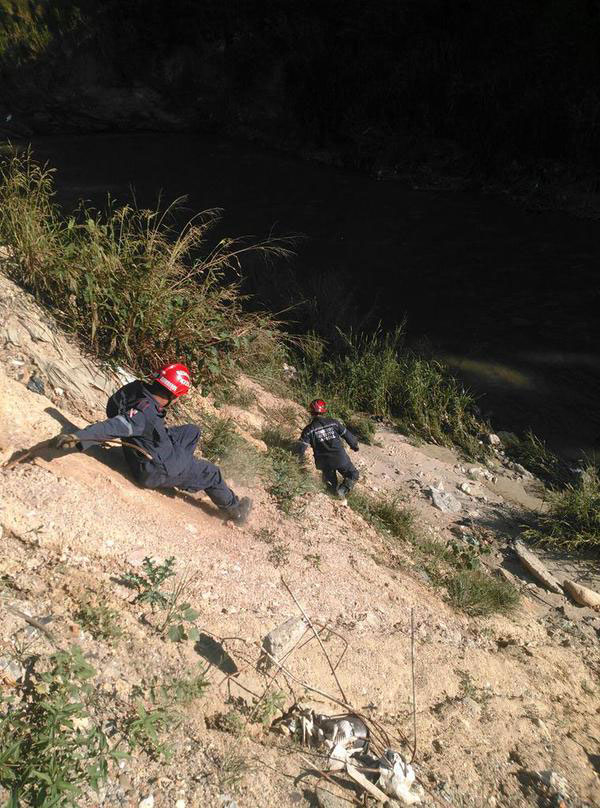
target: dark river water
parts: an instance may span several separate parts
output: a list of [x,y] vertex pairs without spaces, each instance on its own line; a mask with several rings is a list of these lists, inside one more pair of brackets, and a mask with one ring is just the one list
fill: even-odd
[[388,329],[406,317],[409,337],[413,343],[425,339],[482,398],[481,409],[491,413],[496,428],[519,430],[532,426],[555,448],[574,454],[592,450],[600,432],[597,397],[600,390],[600,359],[598,343],[600,224],[555,212],[528,212],[504,197],[476,193],[419,190],[397,181],[384,181],[284,156],[250,145],[192,134],[159,134],[51,137],[34,141],[34,155],[55,165],[59,202],[72,207],[81,197],[102,206],[108,192],[120,201],[129,201],[132,187],[139,205],[154,206],[161,191],[165,202],[186,194],[189,213],[213,207],[224,208],[224,222],[217,235],[303,234],[291,263],[270,268],[248,265],[254,292],[275,308],[284,308],[294,286],[318,302],[297,317],[314,316],[325,328],[346,327],[367,314]]

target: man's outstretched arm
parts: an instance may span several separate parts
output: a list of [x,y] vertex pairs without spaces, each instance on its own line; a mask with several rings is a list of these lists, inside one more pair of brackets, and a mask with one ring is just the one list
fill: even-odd
[[146,424],[145,416],[141,411],[133,409],[125,415],[119,415],[101,422],[96,423],[68,434],[60,434],[55,440],[56,448],[80,448],[84,450],[93,445],[101,443],[106,440],[139,436],[144,433]]

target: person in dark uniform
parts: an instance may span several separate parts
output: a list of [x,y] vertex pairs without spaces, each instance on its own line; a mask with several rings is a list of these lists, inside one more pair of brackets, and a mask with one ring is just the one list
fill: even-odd
[[[359,450],[358,440],[343,424],[332,418],[326,417],[327,406],[324,400],[316,399],[310,403],[309,409],[313,415],[312,421],[302,430],[298,446],[300,455],[303,456],[310,446],[313,451],[316,468],[321,471],[325,484],[338,495],[341,499],[345,499],[356,483],[359,478],[359,472],[352,463],[342,443],[342,438],[354,452]],[[342,482],[338,485],[338,471],[342,478]]]
[[253,503],[247,496],[240,500],[226,484],[218,467],[206,460],[193,457],[200,435],[200,429],[193,424],[166,428],[165,421],[166,408],[175,400],[189,391],[191,383],[188,367],[175,362],[162,368],[149,383],[137,380],[123,386],[109,398],[106,409],[108,419],[72,433],[58,435],[54,440],[55,447],[65,449],[76,448],[81,451],[108,439],[123,439],[130,446],[123,446],[125,457],[135,479],[145,488],[179,488],[190,492],[205,491],[211,500],[231,519],[240,524],[245,523]]

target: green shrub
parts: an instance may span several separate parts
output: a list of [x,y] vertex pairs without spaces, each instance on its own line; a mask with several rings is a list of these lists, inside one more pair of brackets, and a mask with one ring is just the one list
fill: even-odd
[[224,386],[217,391],[215,402],[215,406],[229,405],[238,407],[242,409],[249,409],[256,401],[256,394],[250,389],[232,383]]
[[568,484],[561,490],[551,490],[547,496],[548,511],[539,515],[537,527],[524,530],[524,538],[562,550],[593,549],[600,547],[600,475],[596,466],[589,464],[583,471],[576,483]]
[[5,700],[0,715],[0,784],[10,795],[7,805],[11,808],[27,805],[49,808],[53,806],[76,806],[85,788],[97,789],[106,781],[110,762],[123,756],[111,745],[97,716],[97,693],[92,681],[96,673],[84,658],[80,648],[73,646],[70,650],[57,652],[50,657],[48,670],[39,673],[40,659],[35,660],[27,682],[17,687],[14,695]]
[[134,603],[149,603],[153,611],[157,608],[166,609],[169,604],[169,596],[159,589],[165,581],[174,576],[175,557],[170,557],[160,564],[155,563],[151,557],[145,557],[142,563],[142,573],[128,572],[124,574],[123,579],[127,585],[137,589],[138,593],[134,599]]
[[375,422],[369,417],[360,413],[351,413],[346,418],[342,418],[342,421],[349,430],[364,444],[371,445],[376,431]]
[[416,528],[413,512],[399,505],[397,499],[389,497],[374,498],[355,489],[348,498],[349,505],[385,537],[391,536],[406,543],[410,548],[410,556],[419,562],[434,586],[442,586],[447,590],[449,599],[455,606],[471,616],[482,616],[497,612],[507,612],[518,603],[519,595],[514,588],[505,582],[494,579],[480,568],[479,556],[490,551],[486,547],[478,548],[458,542],[443,543],[426,537]]
[[286,695],[283,691],[277,690],[269,690],[259,699],[255,703],[250,714],[253,721],[260,723],[266,728],[270,725],[273,719],[278,712],[283,712],[286,701]]
[[316,485],[314,479],[298,461],[298,458],[284,448],[275,447],[268,450],[267,456],[270,466],[267,491],[273,496],[278,506],[284,513],[291,515],[297,512],[297,498],[311,491],[316,491]]
[[291,454],[295,451],[298,441],[299,435],[292,435],[290,430],[285,430],[275,426],[267,426],[261,432],[260,437],[269,449],[281,449]]
[[471,616],[486,616],[493,613],[504,613],[510,611],[517,605],[519,598],[517,590],[508,583],[492,577],[479,569],[465,569],[446,578],[445,583],[450,601],[458,608]]
[[479,435],[487,429],[479,420],[475,412],[475,399],[449,373],[441,362],[421,358],[408,354],[401,358],[397,385],[394,392],[392,412],[400,428],[425,440],[441,445],[458,447],[470,457],[481,458],[487,453],[486,447],[479,442]]
[[144,682],[134,689],[134,696],[139,697],[146,697],[152,704],[168,709],[174,707],[186,707],[204,696],[211,682],[206,678],[207,668],[200,668],[199,672],[194,672],[187,676],[164,678],[153,677],[150,682]]
[[196,642],[199,638],[199,632],[194,624],[200,614],[184,599],[193,578],[188,569],[174,582],[170,592],[164,592],[160,588],[167,580],[175,576],[175,557],[169,557],[161,564],[155,563],[153,559],[147,557],[143,560],[141,573],[128,572],[123,577],[125,582],[139,591],[133,603],[150,603],[153,614],[160,610],[155,627],[159,634],[167,635],[174,643],[189,639]]
[[252,250],[268,257],[288,255],[287,244],[272,240],[251,245],[232,238],[221,239],[213,249],[207,247],[207,235],[219,219],[219,210],[207,210],[176,231],[170,224],[177,202],[165,211],[141,210],[127,205],[118,207],[109,199],[105,214],[81,206],[74,214],[65,219],[53,198],[53,170],[35,164],[30,153],[12,155],[0,165],[0,240],[10,250],[9,274],[51,308],[63,326],[77,333],[96,354],[147,372],[167,358],[178,357],[195,369],[201,366],[207,385],[232,377],[236,365],[258,366],[272,355],[286,351],[276,320],[264,312],[244,312],[238,277],[241,257]]

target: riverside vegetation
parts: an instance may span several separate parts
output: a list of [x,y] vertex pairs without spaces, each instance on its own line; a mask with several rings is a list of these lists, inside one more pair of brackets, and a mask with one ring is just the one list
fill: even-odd
[[[257,252],[269,260],[289,257],[293,244],[284,238],[253,243],[228,237],[209,247],[210,231],[220,217],[219,209],[204,211],[177,231],[171,221],[176,203],[165,210],[141,210],[131,205],[117,206],[110,198],[104,213],[82,205],[65,215],[54,200],[53,169],[36,163],[30,152],[8,154],[0,165],[0,240],[8,256],[6,272],[52,311],[64,328],[77,335],[86,349],[115,364],[123,363],[142,373],[168,355],[181,357],[223,401],[241,400],[233,382],[240,369],[300,402],[322,394],[331,402],[331,413],[345,420],[364,442],[370,442],[374,431],[373,417],[388,420],[413,438],[459,449],[468,458],[485,460],[490,450],[482,439],[491,427],[482,421],[473,396],[437,361],[414,354],[404,348],[404,331],[339,334],[335,348],[317,333],[295,334],[270,312],[249,310],[240,291],[241,262],[246,253]],[[506,452],[548,484],[550,509],[528,537],[566,549],[600,547],[597,517],[600,486],[596,465],[590,460],[578,478],[531,433],[508,444]],[[246,465],[247,475],[259,470],[283,505],[310,486],[292,455],[292,435],[271,437],[266,459],[239,437],[230,425],[218,418],[208,422],[207,456],[227,467]],[[283,372],[285,362],[297,368],[293,378]]]
[[[402,333],[347,334],[335,355],[319,335],[290,334],[268,312],[247,312],[238,294],[236,247],[203,252],[204,234],[189,250],[158,213],[111,206],[106,215],[81,209],[64,218],[52,200],[52,175],[26,155],[8,160],[2,167],[0,191],[0,235],[4,270],[33,293],[90,352],[144,371],[153,360],[175,350],[209,381],[215,402],[245,408],[257,402],[252,392],[235,385],[237,371],[272,381],[302,403],[318,391],[330,399],[334,412],[349,421],[365,441],[374,438],[373,415],[419,439],[459,448],[464,455],[486,459],[491,452],[483,438],[490,427],[480,421],[473,399],[438,363],[404,351]],[[0,785],[8,794],[8,805],[71,806],[111,801],[120,768],[138,760],[155,781],[166,761],[173,771],[186,758],[198,775],[201,743],[191,755],[183,744],[194,738],[185,723],[202,710],[215,688],[194,655],[205,638],[195,624],[201,617],[215,631],[208,617],[209,604],[195,582],[207,569],[175,561],[186,542],[160,560],[146,556],[133,570],[83,544],[90,557],[80,556],[69,566],[69,555],[25,536],[6,538],[37,559],[53,592],[78,592],[60,600],[51,627],[62,646],[43,656],[29,639],[12,641],[11,658],[24,673],[11,681],[1,670],[0,731]],[[474,619],[512,610],[519,594],[512,585],[489,574],[483,562],[485,543],[443,542],[428,535],[401,498],[370,494],[361,485],[349,496],[350,517],[378,531],[372,561],[393,573],[410,564],[456,609]],[[205,455],[269,491],[274,519],[255,533],[256,545],[269,545],[264,557],[266,567],[292,569],[296,547],[292,538],[315,480],[293,455],[298,415],[292,403],[271,411],[256,439],[266,444],[262,452],[237,432],[231,421],[212,413],[203,417]],[[575,479],[534,435],[505,448],[512,457],[531,467],[551,486],[550,508],[530,537],[562,548],[598,546],[599,480],[592,465]],[[273,717],[285,708],[285,697],[269,674],[269,687],[249,704],[234,698],[212,721],[237,737],[224,754],[216,757],[215,791],[235,788],[250,766],[236,740],[268,728]],[[146,277],[166,305],[165,313],[153,301],[147,322],[143,303],[130,298],[126,281],[132,271]],[[316,579],[333,568],[325,544],[299,546]],[[0,578],[0,596],[18,602],[36,571],[28,572],[19,583],[8,574]],[[287,245],[261,246],[267,255],[286,254]],[[120,648],[121,662],[115,679],[106,679]],[[78,626],[78,646],[72,644],[71,622]],[[126,344],[114,336],[127,325]],[[296,374],[283,373],[283,362],[296,367]],[[256,567],[250,565],[249,583],[255,585]],[[441,608],[429,589],[423,597]],[[215,544],[228,545],[231,537],[221,535]],[[478,695],[466,678],[463,691]],[[25,590],[38,604],[39,590]],[[111,788],[109,800],[94,794]],[[106,585],[98,587],[100,563]],[[83,582],[72,590],[78,574]]]

